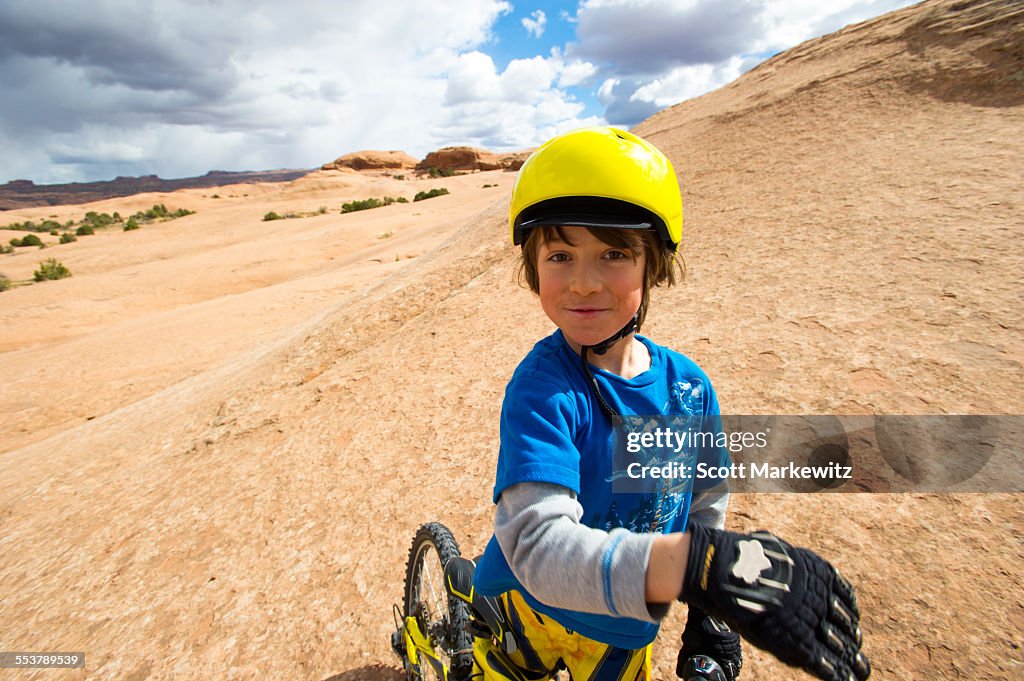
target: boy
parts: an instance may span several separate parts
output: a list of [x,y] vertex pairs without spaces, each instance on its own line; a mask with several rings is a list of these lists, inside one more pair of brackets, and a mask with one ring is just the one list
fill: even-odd
[[[740,672],[741,659],[738,634],[788,663],[834,681],[868,678],[868,662],[860,652],[858,614],[852,588],[828,563],[809,551],[794,548],[766,533],[745,536],[722,531],[728,487],[660,489],[656,494],[615,493],[612,448],[624,416],[717,416],[720,407],[706,374],[687,358],[635,334],[645,321],[651,287],[672,283],[682,228],[681,200],[674,170],[665,155],[641,138],[614,128],[592,128],[563,134],[542,145],[521,168],[513,191],[510,214],[513,243],[522,247],[522,274],[558,331],[539,342],[518,367],[507,388],[501,416],[501,441],[493,499],[497,506],[494,534],[476,568],[473,585],[482,595],[499,596],[518,643],[511,659],[525,672],[542,675],[564,665],[575,679],[650,678],[650,645],[671,602],[683,599],[690,607],[679,664],[696,655],[714,656],[730,681]],[[698,450],[697,459],[717,466],[728,463],[724,450],[711,447]]]

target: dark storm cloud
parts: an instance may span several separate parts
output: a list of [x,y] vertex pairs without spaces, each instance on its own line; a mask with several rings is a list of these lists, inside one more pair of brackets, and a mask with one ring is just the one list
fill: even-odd
[[655,113],[661,108],[653,102],[631,99],[632,95],[645,83],[634,80],[624,80],[616,83],[602,92],[602,100],[605,104],[605,118],[610,124],[619,126],[630,127],[641,122]]
[[603,65],[602,75],[657,75],[677,66],[720,62],[742,52],[763,33],[762,16],[764,0],[731,0],[710,2],[705,0],[688,7],[676,7],[663,3],[640,6],[610,6],[582,7],[578,13],[577,42],[567,48],[570,56]]
[[149,3],[127,4],[119,7],[105,3],[52,3],[12,1],[0,4],[0,62],[6,69],[10,64],[25,63],[18,56],[77,69],[86,85],[122,86],[128,89],[153,92],[184,91],[205,99],[216,99],[231,88],[237,80],[228,58],[233,47],[224,39],[232,33],[211,31],[207,21],[217,14],[197,12],[198,25],[192,26],[183,9],[179,15],[161,14]]

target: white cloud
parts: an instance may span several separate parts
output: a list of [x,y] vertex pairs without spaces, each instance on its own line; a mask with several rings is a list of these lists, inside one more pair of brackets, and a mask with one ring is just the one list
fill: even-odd
[[528,34],[539,39],[544,32],[547,20],[545,13],[541,10],[537,10],[532,13],[530,17],[524,17],[521,22]]
[[597,74],[598,69],[595,65],[589,62],[581,61],[573,61],[563,67],[559,75],[558,86],[563,88],[577,86],[585,83]]
[[737,56],[718,64],[701,64],[674,68],[662,76],[640,87],[629,98],[635,101],[651,102],[661,109],[684,100],[699,96],[739,77],[742,73],[743,59]]
[[502,91],[504,99],[508,101],[533,101],[551,88],[551,84],[557,74],[558,64],[539,56],[528,59],[511,60],[501,77]]
[[490,56],[477,50],[457,56],[454,66],[448,70],[444,103],[448,105],[457,105],[471,102],[488,100],[500,96],[501,84],[493,62]]
[[566,64],[559,51],[554,49],[551,56],[511,60],[503,72],[498,73],[492,59],[487,55],[477,52],[460,55],[449,72],[444,101],[449,107],[441,125],[432,130],[433,135],[450,144],[470,144],[498,150],[504,150],[535,146],[554,134],[575,128],[604,123],[603,119],[594,116],[582,117],[585,106],[561,90],[565,77],[572,81],[590,70],[576,62]]
[[601,85],[597,91],[596,95],[600,103],[607,105],[613,101],[613,93],[614,89],[620,82],[618,78],[607,78]]

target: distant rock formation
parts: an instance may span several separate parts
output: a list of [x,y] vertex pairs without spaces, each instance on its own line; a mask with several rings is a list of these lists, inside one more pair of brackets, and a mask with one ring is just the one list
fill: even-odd
[[170,192],[186,188],[216,187],[233,184],[265,182],[288,182],[308,174],[311,170],[283,170],[242,172],[216,171],[197,177],[165,180],[153,175],[138,177],[119,177],[110,181],[45,185],[37,185],[29,180],[16,180],[0,185],[0,210],[10,210],[40,206],[77,204],[147,192]]
[[335,170],[343,168],[349,168],[355,170],[414,169],[417,164],[417,160],[404,152],[396,150],[387,151],[365,150],[343,155],[332,162],[323,165],[322,170]]
[[531,152],[527,151],[511,153],[497,153],[478,148],[465,146],[454,146],[444,148],[430,153],[415,167],[421,171],[427,171],[433,168],[439,170],[468,171],[478,170],[482,171],[503,169],[508,170],[518,170]]

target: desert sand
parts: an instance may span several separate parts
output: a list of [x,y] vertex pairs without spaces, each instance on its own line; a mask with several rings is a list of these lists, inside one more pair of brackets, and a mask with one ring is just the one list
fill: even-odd
[[[379,172],[320,171],[289,184],[194,190],[0,214],[0,225],[48,216],[79,217],[87,210],[131,212],[160,203],[197,214],[130,232],[109,231],[52,248],[0,256],[0,272],[24,281],[44,257],[60,258],[75,276],[0,292],[0,650],[85,650],[85,670],[22,672],[12,678],[163,678],[400,679],[390,647],[391,605],[400,601],[408,545],[420,523],[437,519],[453,529],[467,555],[480,552],[490,535],[498,415],[505,382],[533,343],[553,329],[531,294],[517,285],[505,214],[514,172],[491,171],[448,178],[396,180]],[[635,128],[670,154],[684,190],[686,282],[656,292],[644,334],[695,359],[713,379],[725,413],[737,414],[1021,414],[1023,394],[1024,13],[1015,2],[926,2],[804,44],[771,59],[725,88],[665,110]],[[1024,674],[1024,504],[1020,494],[735,494],[727,526],[742,531],[765,527],[827,556],[858,586],[866,647],[878,679],[1020,679]],[[686,608],[675,607],[654,648],[655,679],[671,679]],[[342,201],[405,195],[446,186],[451,195],[341,216]],[[743,679],[809,678],[747,645]],[[262,223],[266,211],[313,211],[330,208],[318,216]]]

